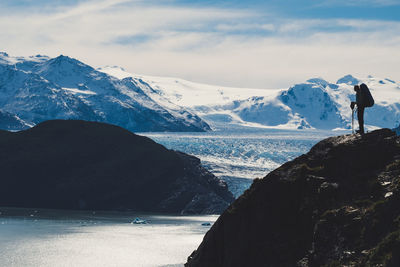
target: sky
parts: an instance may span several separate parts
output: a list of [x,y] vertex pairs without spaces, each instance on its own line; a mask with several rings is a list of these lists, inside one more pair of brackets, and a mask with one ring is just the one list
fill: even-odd
[[298,83],[314,77],[321,77],[333,82],[348,73],[361,78],[370,75],[400,81],[400,0],[240,0],[222,1],[196,0],[0,0],[0,50],[14,56],[25,56],[41,54],[53,57],[63,54],[77,59],[94,67],[110,65],[123,67],[126,71],[137,74],[183,78],[191,81],[226,86],[260,88],[286,88],[294,83]]

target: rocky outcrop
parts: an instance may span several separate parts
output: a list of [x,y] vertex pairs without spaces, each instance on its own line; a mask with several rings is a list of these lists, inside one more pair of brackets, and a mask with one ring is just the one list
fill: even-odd
[[0,131],[0,206],[73,209],[126,210],[179,213],[183,214],[204,213],[222,213],[234,199],[224,182],[220,180],[202,167],[199,159],[183,153],[169,150],[146,137],[136,135],[120,127],[97,122],[55,120],[42,123],[28,130],[17,132]]
[[329,138],[318,143],[307,153],[283,165],[263,178],[258,180],[222,214],[207,234],[199,247],[188,259],[186,266],[344,266],[400,266],[400,138],[387,128],[363,135],[347,135]]

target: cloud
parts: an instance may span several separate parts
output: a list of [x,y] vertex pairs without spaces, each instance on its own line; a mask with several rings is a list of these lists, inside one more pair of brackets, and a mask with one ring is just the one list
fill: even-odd
[[231,24],[220,24],[215,27],[218,31],[229,32],[244,32],[263,31],[274,31],[275,29],[275,25],[271,23],[266,24],[250,23],[233,23]]
[[363,76],[374,74],[391,77],[398,80],[397,65],[400,58],[400,22],[362,19],[303,19],[287,17],[261,10],[192,6],[172,4],[168,1],[155,2],[124,0],[82,1],[68,2],[67,5],[49,5],[45,11],[34,6],[30,9],[15,10],[14,6],[3,6],[0,12],[0,34],[1,48],[14,55],[46,54],[53,56],[64,54],[77,58],[95,66],[110,65],[119,65],[132,72],[153,75],[178,77],[201,82],[235,86],[256,87],[286,87],[295,82],[300,82],[312,76],[322,76],[335,81],[339,76],[349,73]]
[[[125,3],[132,2],[132,0],[104,0],[102,1],[91,1],[80,4],[75,7],[68,9],[64,9],[52,16],[50,16],[50,20],[54,20],[54,21],[71,18],[82,16],[84,16],[92,14],[96,12],[106,10],[118,5]],[[143,2],[141,1],[133,1],[136,2]]]

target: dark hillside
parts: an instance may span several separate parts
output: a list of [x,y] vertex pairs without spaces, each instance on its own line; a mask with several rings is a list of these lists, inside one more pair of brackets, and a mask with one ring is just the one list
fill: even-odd
[[387,128],[363,135],[348,135],[329,138],[318,143],[307,153],[283,165],[260,180],[256,180],[251,187],[224,212],[206,235],[198,249],[189,257],[187,266],[354,266],[400,266],[400,138]]
[[139,136],[117,126],[97,122],[55,120],[44,122],[28,130],[13,133],[0,130],[0,206],[81,209],[125,209],[145,211],[155,211],[181,213],[221,213],[233,199],[225,184],[201,167],[199,159],[182,153],[169,150],[146,137]]

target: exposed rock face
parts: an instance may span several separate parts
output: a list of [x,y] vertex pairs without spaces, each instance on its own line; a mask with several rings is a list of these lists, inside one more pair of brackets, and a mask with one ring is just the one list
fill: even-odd
[[44,122],[28,130],[17,132],[0,131],[0,206],[50,208],[77,209],[97,209],[108,210],[112,209],[180,213],[221,213],[234,199],[224,183],[202,167],[198,158],[179,152],[169,150],[146,137],[139,136],[117,126],[100,123],[81,121],[66,121],[58,120]]
[[307,153],[283,165],[260,180],[255,180],[251,187],[224,212],[206,235],[200,246],[188,259],[187,266],[378,266],[400,266],[400,138],[387,128],[363,135],[348,135],[329,138],[318,143]]

